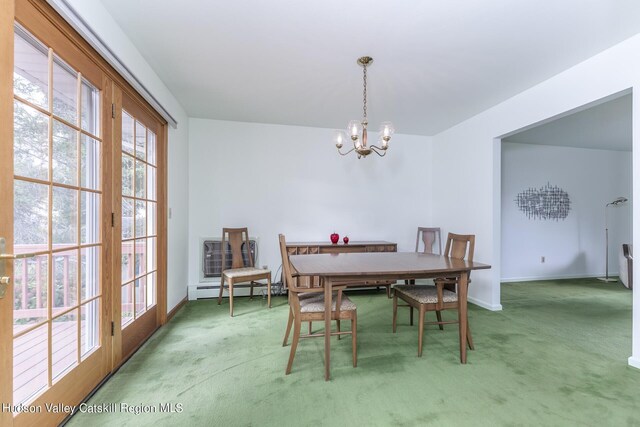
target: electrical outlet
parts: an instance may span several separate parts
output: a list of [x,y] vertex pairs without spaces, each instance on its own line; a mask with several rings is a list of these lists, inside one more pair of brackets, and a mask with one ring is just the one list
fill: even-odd
[[539,262],[544,263],[545,263],[545,256],[541,256],[541,261]]

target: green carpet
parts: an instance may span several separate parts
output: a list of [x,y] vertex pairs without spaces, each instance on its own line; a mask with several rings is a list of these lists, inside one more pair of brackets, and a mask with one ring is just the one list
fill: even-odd
[[424,356],[417,358],[417,326],[408,326],[408,308],[401,309],[397,334],[391,332],[392,303],[383,293],[351,293],[358,308],[358,368],[352,368],[350,339],[332,340],[332,381],[323,381],[323,339],[307,339],[300,342],[291,374],[285,377],[284,371],[290,347],[281,346],[288,310],[285,297],[275,298],[271,311],[262,299],[237,298],[236,317],[229,318],[227,301],[220,307],[212,300],[189,302],[172,321],[147,342],[88,402],[90,406],[111,403],[137,405],[182,404],[182,412],[131,414],[117,411],[99,415],[77,413],[67,425],[73,426],[271,426],[394,426],[449,425],[640,426],[640,371],[626,365],[631,351],[631,292],[619,285],[587,279],[502,284],[502,312],[491,312],[470,304],[470,319],[476,350],[468,353],[468,365],[460,365],[456,325],[449,326],[440,332],[435,325],[426,328]]

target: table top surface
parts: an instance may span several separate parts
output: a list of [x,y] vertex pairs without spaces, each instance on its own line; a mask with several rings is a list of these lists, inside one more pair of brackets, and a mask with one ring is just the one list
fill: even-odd
[[442,273],[450,273],[492,268],[486,264],[450,258],[438,255],[409,252],[377,252],[375,253],[347,253],[329,254],[295,255],[290,256],[290,261],[299,276],[316,276],[335,277],[351,276],[355,277],[380,274],[381,275],[437,274]]
[[325,241],[319,242],[320,241],[310,242],[287,242],[285,246],[290,247],[305,246],[342,247],[354,246],[371,245],[396,245],[396,242],[380,241],[351,241],[350,240],[348,244],[344,244],[341,238],[338,244],[334,244],[329,241]]

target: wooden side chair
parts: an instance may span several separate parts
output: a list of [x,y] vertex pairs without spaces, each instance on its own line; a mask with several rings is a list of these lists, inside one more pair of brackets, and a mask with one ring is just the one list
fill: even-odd
[[[279,234],[279,243],[282,260],[284,277],[289,285],[289,316],[283,344],[285,347],[293,324],[293,333],[290,354],[285,373],[290,374],[299,338],[324,337],[324,332],[301,335],[301,322],[324,321],[325,317],[324,296],[324,289],[320,287],[301,287],[300,284],[304,281],[294,281],[284,235]],[[330,333],[339,337],[349,333],[352,337],[352,352],[353,366],[357,367],[357,313],[356,306],[347,296],[342,294],[343,288],[338,287],[332,298],[332,306],[331,319],[337,322],[337,331]],[[351,331],[340,332],[340,320],[351,320]]]
[[[458,295],[456,291],[457,278],[434,279],[435,286],[400,285],[395,287],[393,303],[393,332],[396,333],[397,322],[398,298],[404,301],[410,309],[410,324],[413,325],[413,308],[417,309],[419,313],[418,357],[422,356],[425,315],[427,311],[435,311],[437,316],[437,322],[426,322],[426,324],[437,324],[442,331],[444,324],[459,324],[459,311],[457,321],[442,321],[441,310],[458,310]],[[475,241],[475,235],[461,235],[449,233],[447,239],[444,255],[451,258],[473,260]],[[466,340],[470,350],[474,349],[471,332],[467,323],[467,335]]]
[[[441,229],[438,227],[418,227],[417,232],[415,251],[416,253],[435,254],[442,255]],[[415,284],[415,279],[409,279],[405,281],[405,285],[410,284]],[[437,247],[435,244],[437,240]]]
[[[233,305],[234,287],[250,287],[250,298],[253,299],[253,288],[256,286],[267,286],[268,306],[271,309],[271,271],[267,269],[255,268],[251,251],[248,232],[248,228],[223,228],[221,247],[222,247],[222,268],[220,290],[218,300],[218,305],[221,304],[225,283],[229,293],[230,314],[233,318],[234,303]],[[226,266],[227,240],[231,249],[231,269],[225,269]],[[267,284],[256,282],[259,280],[266,280]]]

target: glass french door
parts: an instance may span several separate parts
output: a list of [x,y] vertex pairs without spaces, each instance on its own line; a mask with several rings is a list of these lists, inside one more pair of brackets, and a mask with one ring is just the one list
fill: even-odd
[[120,199],[117,203],[119,210],[118,216],[120,220],[116,230],[120,243],[116,245],[120,252],[116,259],[116,274],[119,279],[120,311],[115,315],[121,335],[121,354],[124,359],[142,343],[160,324],[161,319],[157,310],[158,280],[158,250],[159,246],[158,231],[158,169],[159,163],[158,134],[163,125],[148,113],[126,93],[119,90],[116,94],[115,136],[117,157],[115,166],[121,170],[121,180],[115,187]]
[[[0,204],[0,426],[57,425],[67,416],[62,405],[78,405],[107,375],[123,363],[166,319],[166,124],[157,113],[44,2],[9,0],[0,9]],[[60,408],[64,411],[47,411],[47,404]]]
[[[106,335],[106,314],[103,274],[106,264],[102,220],[105,215],[104,196],[105,163],[103,133],[103,75],[94,68],[70,62],[69,49],[58,49],[46,44],[21,25],[15,23],[13,38],[13,136],[10,152],[0,160],[3,176],[3,209],[13,212],[0,220],[0,250],[4,281],[8,286],[3,299],[11,301],[10,316],[2,326],[10,331],[11,346],[4,346],[2,357],[11,362],[6,381],[12,387],[4,389],[4,394],[11,394],[3,402],[12,402],[1,411],[12,414],[11,420],[3,418],[2,425],[23,425],[48,420],[55,423],[61,415],[45,411],[47,402],[71,404],[86,395],[109,371],[107,354],[111,351]],[[44,408],[36,414],[28,408]]]

